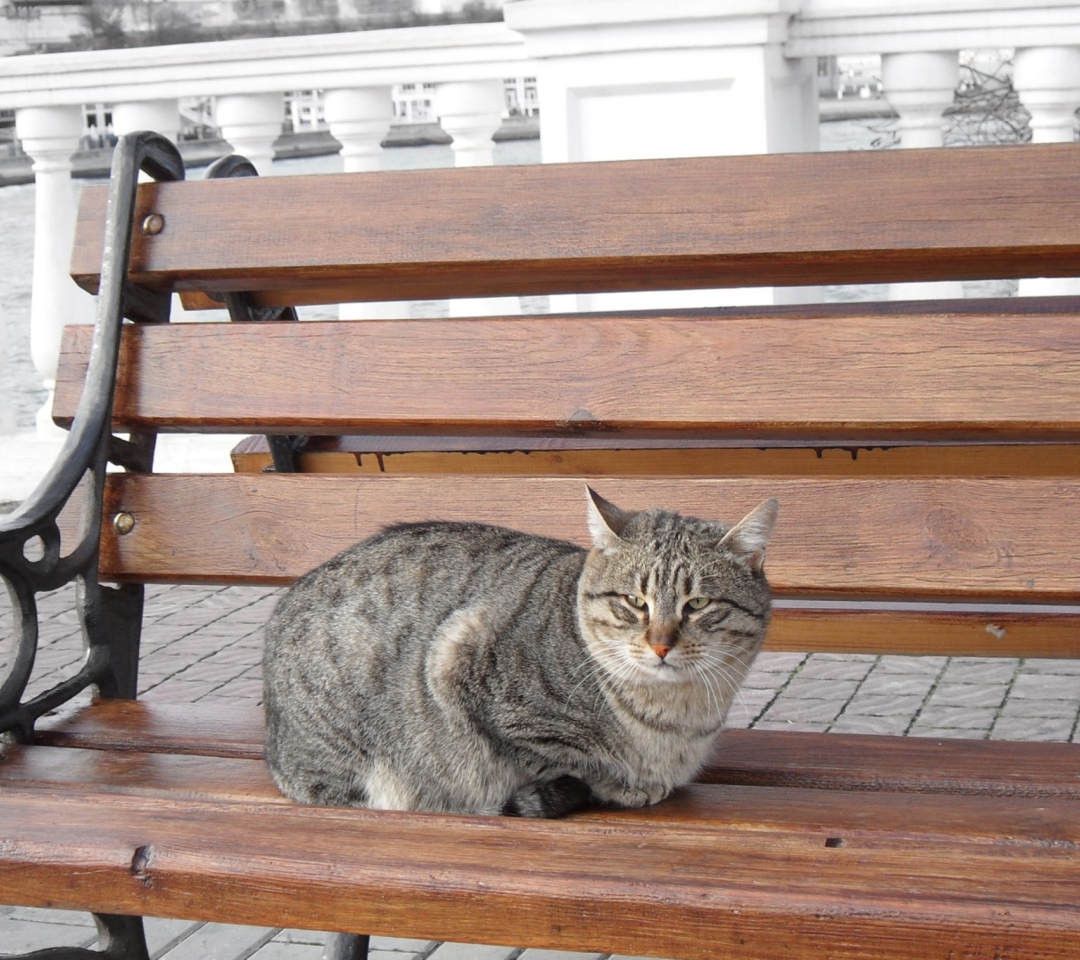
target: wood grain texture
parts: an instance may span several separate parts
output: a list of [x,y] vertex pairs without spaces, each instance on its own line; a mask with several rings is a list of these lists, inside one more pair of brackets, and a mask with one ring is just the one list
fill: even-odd
[[[1080,745],[1070,744],[893,737],[731,729],[722,734],[710,762],[699,778],[702,783],[847,791],[1030,797],[1069,797],[1080,801]],[[44,746],[69,749],[73,755],[95,751],[141,757],[149,753],[257,761],[263,757],[263,713],[256,705],[197,705],[100,700],[66,718],[43,721],[35,742]],[[7,777],[6,768],[0,766],[0,779]]]
[[[759,792],[752,788],[716,788],[725,815],[705,824],[689,818],[651,830],[635,815],[549,822],[303,808],[280,804],[209,803],[111,795],[92,789],[46,796],[15,789],[0,793],[5,838],[0,850],[0,890],[15,903],[290,926],[512,945],[699,958],[734,957],[927,958],[931,957],[1070,958],[1080,947],[1080,915],[1074,907],[1080,867],[1075,801],[1051,800],[1029,805],[1009,838],[949,836],[957,817],[937,797],[900,797],[884,827],[860,815],[850,796],[806,790],[792,796],[787,822],[770,823],[757,815]],[[968,819],[979,823],[985,800],[970,798]],[[826,846],[828,837],[842,838],[843,846]]]
[[[405,435],[552,435],[566,437],[671,437],[748,445],[783,442],[863,444],[930,439],[1002,442],[1013,440],[1080,441],[1080,330],[1068,315],[958,316],[844,316],[823,321],[755,318],[569,318],[305,323],[139,325],[125,328],[114,414],[118,428],[217,432],[358,433]],[[89,328],[71,327],[65,338],[53,417],[68,423],[78,401],[89,344]]]
[[[842,164],[829,154],[708,158],[147,184],[140,188],[135,222],[152,212],[163,215],[166,227],[154,237],[136,236],[131,272],[137,283],[156,288],[256,291],[261,302],[296,303],[727,286],[1073,275],[1080,252],[1080,188],[1069,144],[934,151],[845,153]],[[82,196],[71,272],[85,289],[97,288],[105,188],[88,188]]]
[[[780,499],[780,520],[769,551],[768,571],[777,595],[785,597],[1010,599],[1034,602],[1070,602],[1080,595],[1080,547],[1070,531],[1080,528],[1080,481],[1067,478],[735,479],[600,479],[594,484],[601,494],[629,510],[661,505],[688,514],[734,522],[768,496]],[[122,511],[135,517],[134,531],[121,538],[108,522],[103,529],[101,575],[110,580],[285,584],[388,523],[436,519],[485,521],[587,544],[583,481],[556,477],[394,477],[279,475],[116,475],[108,479],[105,509],[107,519]]]

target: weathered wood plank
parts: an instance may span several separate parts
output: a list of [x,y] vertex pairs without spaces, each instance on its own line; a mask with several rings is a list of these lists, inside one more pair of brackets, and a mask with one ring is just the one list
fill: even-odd
[[[136,235],[131,271],[136,282],[158,288],[258,291],[260,302],[294,303],[699,287],[1073,275],[1080,252],[1080,190],[1068,144],[907,153],[873,152],[845,155],[842,166],[829,154],[703,158],[467,170],[434,170],[143,185],[140,189],[135,222],[154,212],[164,216],[165,228],[155,236]],[[80,210],[71,272],[86,289],[97,288],[105,189],[87,188]]]
[[[120,428],[235,432],[525,435],[680,438],[753,445],[786,442],[853,444],[925,440],[1080,441],[1080,330],[1069,315],[979,317],[961,313],[955,316],[839,317],[819,324],[808,320],[727,318],[558,318],[499,320],[344,322],[289,324],[194,324],[130,326],[125,331],[113,417]],[[90,330],[73,326],[67,332],[53,416],[68,422],[79,399]]]
[[953,811],[967,804],[968,817],[959,818],[937,797],[900,797],[885,829],[860,813],[854,797],[822,791],[799,791],[786,823],[768,824],[757,815],[759,790],[728,787],[697,795],[723,795],[726,818],[666,824],[643,841],[641,818],[631,815],[549,822],[301,808],[283,804],[219,804],[107,795],[92,791],[48,796],[15,789],[0,794],[0,817],[6,832],[0,851],[0,884],[19,903],[300,927],[554,948],[700,958],[829,957],[853,960],[971,956],[1071,959],[1080,947],[1080,916],[1074,907],[1080,868],[1075,800],[1024,804],[1017,827],[1006,840],[987,834],[970,843],[948,834],[956,821],[980,823],[988,798],[950,799]]
[[[734,479],[604,479],[595,484],[604,496],[629,509],[662,506],[689,514],[734,522],[768,496],[780,498],[780,521],[770,550],[769,573],[777,594],[784,597],[1009,599],[1032,602],[1070,602],[1080,595],[1080,548],[1070,532],[1080,524],[1080,481],[1068,478]],[[145,476],[116,474],[108,478],[105,517],[128,511],[136,521],[131,533],[120,537],[109,523],[103,531],[101,569],[105,579],[178,582],[286,583],[388,523],[436,519],[485,521],[587,544],[583,481],[563,478],[430,477],[270,475]]]
[[[828,736],[785,731],[731,730],[722,733],[711,761],[698,779],[705,783],[852,791],[1010,796],[1062,796],[1080,800],[1080,745],[832,734]],[[36,740],[50,749],[67,748],[142,755],[148,752],[257,761],[263,757],[263,714],[255,705],[193,705],[101,700],[67,718],[43,721]]]

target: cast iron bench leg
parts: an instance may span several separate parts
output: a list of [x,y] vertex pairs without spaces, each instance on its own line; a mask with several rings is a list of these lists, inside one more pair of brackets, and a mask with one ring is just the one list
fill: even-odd
[[324,950],[323,960],[367,960],[369,939],[367,935],[332,933],[327,934]]

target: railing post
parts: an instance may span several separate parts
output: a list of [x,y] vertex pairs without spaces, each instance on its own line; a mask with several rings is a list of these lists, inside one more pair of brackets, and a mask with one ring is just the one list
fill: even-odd
[[[1073,142],[1076,138],[1076,111],[1080,104],[1080,47],[1036,47],[1016,50],[1014,64],[1013,85],[1023,105],[1031,115],[1032,143]],[[1020,280],[1018,293],[1022,296],[1080,295],[1080,278],[1031,278]]]
[[390,86],[361,89],[335,89],[326,91],[324,102],[325,117],[331,133],[342,145],[341,153],[345,172],[357,172],[379,170],[381,166],[382,143],[389,132],[393,111]]
[[281,134],[284,117],[284,97],[282,93],[266,93],[262,94],[235,94],[219,96],[216,101],[215,120],[221,131],[222,136],[232,147],[234,151],[252,162],[261,176],[270,175],[274,155],[273,144]]
[[145,130],[157,132],[175,143],[181,127],[178,99],[163,99],[159,100],[122,102],[114,105],[112,111],[112,128],[117,138],[129,133]]
[[436,87],[434,107],[444,131],[453,138],[452,148],[454,152],[456,165],[461,167],[493,165],[494,144],[492,137],[501,125],[504,103],[503,84],[499,81],[444,82]]
[[[943,112],[952,103],[959,80],[959,51],[934,52],[890,53],[882,56],[882,77],[885,97],[899,115],[898,127],[901,148],[943,147]],[[954,299],[963,297],[963,284],[959,281],[896,283],[889,285],[889,298],[895,300],[930,299]]]
[[60,434],[50,419],[62,329],[66,324],[92,322],[94,314],[93,298],[76,286],[68,273],[75,226],[76,206],[71,178],[72,164],[71,157],[77,148],[83,128],[82,110],[78,105],[21,108],[16,111],[16,132],[26,153],[32,158],[35,177],[35,222],[30,334],[32,360],[49,394],[36,419],[38,436]]
[[[444,131],[454,139],[451,145],[457,167],[494,165],[494,142],[492,138],[501,125],[505,102],[502,81],[443,82],[437,86],[434,101],[434,108]],[[450,299],[448,307],[451,316],[477,316],[516,315],[520,313],[520,300],[516,297]]]
[[1022,103],[1031,115],[1032,142],[1072,142],[1076,137],[1076,111],[1080,104],[1080,47],[1039,47],[1016,50],[1014,65],[1013,84]]

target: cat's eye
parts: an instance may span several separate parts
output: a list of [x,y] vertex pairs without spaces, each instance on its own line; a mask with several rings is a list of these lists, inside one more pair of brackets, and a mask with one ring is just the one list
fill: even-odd
[[709,605],[711,599],[704,597],[695,597],[687,600],[687,606],[692,610],[700,610]]
[[646,602],[644,598],[634,595],[625,595],[623,599],[631,606],[637,609],[644,609],[646,606]]

